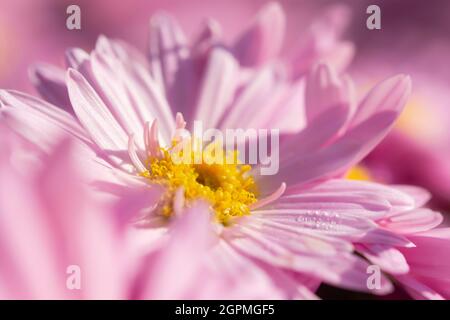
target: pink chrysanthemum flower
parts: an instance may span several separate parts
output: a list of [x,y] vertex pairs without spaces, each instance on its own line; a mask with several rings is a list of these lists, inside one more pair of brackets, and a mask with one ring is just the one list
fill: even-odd
[[[376,289],[367,285],[368,261],[355,253],[355,248],[366,255],[368,260],[377,261],[378,252],[408,252],[415,243],[396,228],[396,216],[422,228],[430,225],[429,219],[439,219],[439,214],[418,208],[423,204],[424,192],[414,188],[398,188],[343,179],[343,174],[362,159],[387,133],[404,106],[411,88],[410,79],[402,74],[376,85],[359,104],[355,102],[353,84],[349,76],[341,76],[326,64],[318,64],[305,75],[304,66],[293,74],[290,62],[281,67],[276,61],[284,26],[283,11],[276,5],[270,4],[236,42],[229,46],[221,42],[214,27],[208,25],[197,39],[188,44],[176,22],[168,15],[158,15],[151,20],[148,60],[124,43],[100,37],[94,50],[89,54],[77,48],[67,52],[68,69],[63,82],[59,69],[42,67],[39,72],[40,91],[74,113],[72,115],[44,101],[13,91],[0,91],[2,120],[30,141],[48,151],[59,135],[70,133],[85,147],[82,156],[94,168],[92,185],[101,192],[120,197],[125,187],[149,192],[162,186],[164,190],[158,201],[137,201],[133,207],[141,206],[135,224],[141,228],[138,233],[153,238],[149,242],[150,257],[173,265],[189,263],[184,278],[198,279],[188,297],[256,297],[255,288],[265,297],[282,298],[315,298],[314,292],[322,282],[349,289],[384,295],[392,290],[392,283],[383,274]],[[224,130],[231,128],[281,128],[279,172],[275,175],[258,175],[258,165],[253,168],[238,163],[209,165],[179,164],[173,162],[173,142],[185,141],[194,120],[200,120],[208,127]],[[157,244],[171,223],[207,217],[213,239],[197,232],[206,249],[187,253],[188,247],[183,250],[162,250]],[[155,280],[169,270],[156,263],[147,276]],[[223,285],[213,285],[199,279],[219,274],[223,276]],[[312,41],[302,52],[317,52],[316,42]],[[397,272],[384,263],[382,269],[393,274],[409,272]],[[425,218],[416,222],[409,219],[419,215]],[[306,59],[309,67],[318,59]],[[194,208],[197,214],[185,214]],[[197,205],[198,201],[205,201],[207,205]]]

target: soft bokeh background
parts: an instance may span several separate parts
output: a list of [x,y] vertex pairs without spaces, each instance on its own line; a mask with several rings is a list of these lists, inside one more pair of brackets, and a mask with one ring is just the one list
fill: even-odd
[[[444,211],[450,208],[450,94],[449,86],[450,74],[450,0],[425,1],[421,0],[350,1],[280,0],[286,12],[288,21],[286,51],[295,44],[306,27],[327,6],[338,3],[347,5],[352,9],[353,16],[346,38],[355,42],[357,50],[355,59],[349,71],[357,80],[362,91],[383,78],[398,73],[407,73],[412,76],[414,92],[404,116],[400,120],[397,128],[364,163],[374,179],[389,183],[412,183],[421,185],[432,191],[434,198],[432,204]],[[158,10],[170,11],[178,19],[188,35],[194,35],[198,30],[201,22],[210,16],[223,25],[225,38],[231,38],[248,23],[251,18],[266,1],[260,0],[163,0],[130,0],[124,1],[89,0],[0,0],[0,87],[16,89],[35,93],[28,80],[27,70],[35,61],[63,65],[64,48],[77,46],[88,50],[94,46],[95,40],[99,34],[125,39],[140,49],[145,49],[149,17]],[[369,31],[366,27],[366,7],[372,3],[381,6],[382,29]],[[81,7],[82,30],[67,30],[65,24],[67,16],[66,9],[70,4],[77,4]]]

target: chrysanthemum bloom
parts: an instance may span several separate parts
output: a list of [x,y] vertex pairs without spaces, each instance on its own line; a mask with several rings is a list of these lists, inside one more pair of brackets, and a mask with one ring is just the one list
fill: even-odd
[[[195,270],[205,275],[222,274],[227,283],[249,282],[278,288],[267,293],[277,298],[314,298],[314,291],[322,281],[345,288],[380,294],[389,292],[393,286],[382,274],[375,288],[367,285],[367,261],[354,253],[354,243],[368,247],[379,244],[407,251],[415,244],[395,229],[384,227],[382,221],[401,214],[423,214],[435,217],[435,213],[418,209],[423,203],[416,189],[389,187],[373,183],[350,181],[340,177],[367,154],[386,134],[401,111],[410,91],[410,79],[402,75],[391,78],[374,87],[359,104],[354,102],[352,81],[347,77],[338,76],[328,65],[321,64],[310,71],[306,79],[295,80],[281,71],[276,64],[265,64],[257,68],[241,68],[235,46],[229,50],[217,42],[209,27],[193,44],[187,44],[180,29],[170,17],[160,14],[151,20],[149,61],[125,44],[101,37],[91,55],[75,48],[67,53],[69,67],[63,87],[67,86],[73,116],[44,101],[16,92],[2,91],[0,95],[2,120],[33,142],[46,149],[61,132],[70,133],[91,151],[82,154],[97,165],[94,186],[105,193],[120,195],[117,191],[125,186],[147,190],[162,186],[165,190],[159,200],[142,207],[136,223],[142,233],[156,238],[167,229],[168,224],[201,199],[209,205],[198,210],[209,216],[214,231],[213,240],[201,257],[193,254],[192,259],[206,262]],[[179,134],[197,119],[212,128],[280,128],[283,133],[280,144],[280,171],[275,175],[258,175],[259,168],[241,164],[179,164],[173,162],[173,141],[184,141],[187,136]],[[252,58],[271,52],[268,29],[271,22],[279,20],[281,10],[272,4],[266,19],[258,20],[244,43],[255,44],[242,50]],[[230,293],[199,281],[195,297],[221,297]],[[163,258],[178,263],[185,263],[186,251]],[[155,279],[166,270],[156,267]]]

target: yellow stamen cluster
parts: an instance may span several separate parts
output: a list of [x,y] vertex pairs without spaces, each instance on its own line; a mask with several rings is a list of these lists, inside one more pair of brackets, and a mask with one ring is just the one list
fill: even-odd
[[[214,210],[217,221],[225,225],[229,224],[232,218],[250,214],[249,204],[250,205],[256,202],[256,185],[253,178],[248,173],[252,166],[238,163],[236,151],[224,158],[222,163],[215,162],[211,164],[207,160],[208,155],[204,152],[200,155],[204,158],[198,165],[194,161],[188,162],[174,163],[171,152],[165,149],[161,149],[162,157],[152,157],[148,159],[147,168],[149,170],[141,174],[154,182],[165,186],[167,190],[160,202],[159,210],[161,214],[167,217],[171,216],[173,212],[173,200],[176,192],[181,186],[184,190],[185,205],[189,206],[189,203],[197,199],[204,199],[209,202]],[[195,156],[194,152],[190,152],[189,158],[193,160]],[[225,161],[225,158],[230,159],[231,156],[235,161]],[[178,156],[183,156],[181,151]]]

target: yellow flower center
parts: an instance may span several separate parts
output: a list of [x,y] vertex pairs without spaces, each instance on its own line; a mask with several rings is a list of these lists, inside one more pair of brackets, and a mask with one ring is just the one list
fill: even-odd
[[[445,119],[446,115],[442,114],[440,109],[431,104],[430,100],[425,97],[421,97],[416,94],[411,97],[396,123],[396,128],[411,137],[416,141],[429,145],[435,141],[442,141],[440,137],[446,137],[446,127],[443,123],[443,119]],[[435,112],[431,112],[428,110],[436,110]]]
[[[203,199],[209,202],[214,210],[217,221],[225,225],[229,224],[232,218],[251,214],[249,206],[257,201],[257,193],[255,181],[249,173],[251,166],[238,163],[236,151],[222,157],[223,161],[211,163],[207,161],[211,155],[207,154],[208,150],[199,153],[203,161],[188,161],[183,162],[173,161],[173,151],[161,148],[162,157],[150,157],[147,162],[147,170],[141,174],[154,183],[164,185],[166,189],[158,209],[163,216],[170,217],[173,213],[173,202],[177,189],[183,188],[186,207],[195,199]],[[194,151],[189,151],[188,159],[193,160],[196,155]],[[183,157],[183,153],[178,151],[177,156]]]
[[356,180],[373,181],[373,178],[368,169],[360,165],[355,165],[347,172],[346,177],[348,179],[352,180]]

